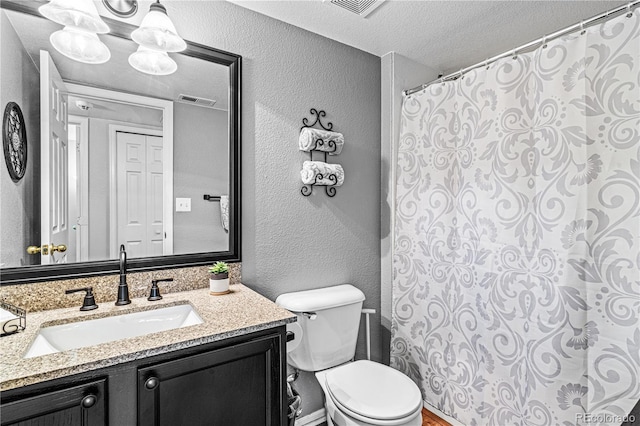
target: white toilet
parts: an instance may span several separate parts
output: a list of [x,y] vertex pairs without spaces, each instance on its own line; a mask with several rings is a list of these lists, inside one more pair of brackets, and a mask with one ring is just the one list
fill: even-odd
[[296,335],[294,340],[287,345],[288,363],[299,370],[314,372],[324,392],[328,424],[338,426],[421,426],[422,397],[419,388],[405,375],[390,367],[367,360],[353,361],[358,333],[364,294],[352,285],[345,284],[326,288],[282,294],[276,299],[276,304],[296,314],[299,321],[288,326]]

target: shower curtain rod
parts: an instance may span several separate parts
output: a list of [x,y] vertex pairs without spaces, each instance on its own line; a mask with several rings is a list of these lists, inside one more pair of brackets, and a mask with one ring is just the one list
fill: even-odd
[[491,58],[432,81],[402,92],[404,96],[408,96],[419,91],[424,89],[433,84],[446,81],[453,80],[460,77],[470,71],[479,67],[488,65],[498,60],[508,56],[517,54],[520,51],[524,51],[533,47],[539,44],[543,44],[547,42],[572,32],[578,29],[583,29],[597,21],[610,17],[624,11],[631,13],[631,9],[639,5],[640,0],[633,0],[626,5],[615,8],[611,10],[582,21],[578,23],[520,46],[511,50],[495,56]]

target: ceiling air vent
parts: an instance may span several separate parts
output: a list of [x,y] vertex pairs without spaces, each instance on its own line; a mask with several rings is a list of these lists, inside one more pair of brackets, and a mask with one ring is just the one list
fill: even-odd
[[349,11],[362,17],[366,17],[367,16],[382,4],[386,0],[331,0],[331,3],[341,7]]
[[216,101],[214,100],[199,97],[190,95],[180,94],[177,99],[178,102],[211,108],[215,105]]

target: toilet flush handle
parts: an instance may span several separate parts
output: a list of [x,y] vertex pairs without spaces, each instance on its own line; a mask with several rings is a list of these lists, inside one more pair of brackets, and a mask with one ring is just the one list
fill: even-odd
[[317,313],[313,312],[302,312],[302,315],[306,317],[310,320],[315,320],[317,317]]

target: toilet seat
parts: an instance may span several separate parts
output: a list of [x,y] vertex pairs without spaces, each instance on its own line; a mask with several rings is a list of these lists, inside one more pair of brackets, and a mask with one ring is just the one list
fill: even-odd
[[337,367],[326,372],[325,381],[328,395],[338,408],[346,414],[368,424],[384,426],[391,426],[403,424],[420,413],[422,406],[422,398],[419,389],[407,376],[387,366],[366,360],[353,362]]

